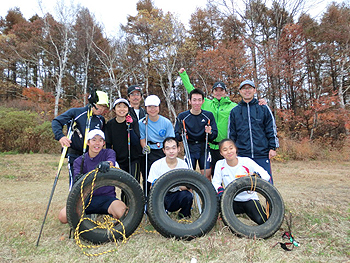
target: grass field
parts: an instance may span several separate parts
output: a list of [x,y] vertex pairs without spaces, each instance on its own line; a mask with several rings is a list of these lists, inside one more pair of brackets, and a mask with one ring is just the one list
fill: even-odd
[[[296,247],[290,252],[284,251],[279,245],[272,247],[277,242],[284,242],[280,236],[287,227],[285,221],[280,230],[271,238],[264,240],[257,240],[235,237],[219,220],[211,232],[205,236],[188,242],[165,238],[155,232],[148,221],[143,220],[138,230],[124,243],[119,243],[117,251],[96,257],[88,257],[84,255],[73,239],[68,239],[69,227],[58,222],[57,215],[60,209],[64,206],[68,192],[68,180],[66,164],[63,168],[51,205],[39,246],[35,246],[58,166],[59,156],[39,154],[9,155],[0,154],[0,181],[1,185],[0,198],[1,223],[0,236],[0,262],[180,262],[190,262],[193,257],[199,262],[350,262],[350,204],[349,200],[350,180],[350,163],[322,161],[273,163],[274,183],[283,196],[287,212],[291,211],[293,220],[292,231],[296,240],[300,243],[300,247]],[[110,243],[90,252],[100,252],[115,248],[115,244]]]

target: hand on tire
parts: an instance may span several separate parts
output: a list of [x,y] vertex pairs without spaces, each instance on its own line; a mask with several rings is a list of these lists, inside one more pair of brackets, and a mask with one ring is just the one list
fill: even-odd
[[110,170],[110,163],[107,161],[102,161],[104,162],[100,162],[97,167],[99,171],[99,172],[106,173]]

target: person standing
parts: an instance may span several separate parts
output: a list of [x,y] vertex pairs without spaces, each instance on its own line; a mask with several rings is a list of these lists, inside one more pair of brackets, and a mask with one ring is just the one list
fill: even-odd
[[249,80],[245,80],[240,85],[239,90],[242,100],[237,107],[233,108],[230,114],[229,131],[229,136],[235,143],[238,149],[238,155],[244,157],[249,157],[268,172],[270,176],[270,181],[273,185],[272,173],[270,160],[276,155],[276,150],[279,146],[279,142],[277,136],[277,130],[275,120],[270,108],[266,105],[259,105],[258,100],[254,98],[256,91],[256,87],[253,81]]
[[145,117],[146,113],[145,109],[140,106],[140,105],[142,98],[142,90],[140,86],[138,85],[133,85],[128,88],[128,100],[130,104],[130,114],[133,118],[137,120],[137,121]]
[[[52,124],[52,130],[54,134],[55,139],[59,141],[62,147],[66,146],[69,147],[67,153],[68,158],[69,180],[69,190],[72,187],[74,171],[73,164],[76,158],[77,158],[83,154],[83,149],[87,119],[89,107],[92,107],[92,116],[90,122],[89,130],[96,129],[100,129],[104,131],[105,121],[104,117],[101,115],[109,108],[109,104],[108,95],[104,92],[100,91],[96,91],[97,98],[96,101],[98,102],[92,102],[93,106],[87,106],[79,108],[74,108],[70,109],[62,114],[53,119]],[[71,139],[70,141],[63,132],[63,128],[65,125],[70,126],[71,122],[75,122],[74,132]]]
[[[223,139],[228,137],[228,121],[231,109],[235,107],[237,104],[231,101],[227,94],[227,90],[226,86],[223,82],[219,81],[215,82],[212,88],[212,93],[213,99],[205,98],[201,109],[211,112],[214,116],[218,131],[216,139],[209,143],[211,156],[211,161],[212,173],[213,175],[214,168],[217,161],[223,158],[220,154],[218,143]],[[185,87],[187,92],[191,92],[194,88],[190,81],[188,76],[184,68],[179,69],[179,74]]]
[[[130,116],[132,117],[134,122],[138,122],[141,119],[145,117],[146,113],[145,109],[140,106],[141,105],[142,97],[142,88],[138,85],[131,85],[133,86],[129,86],[127,91],[128,93],[128,100],[130,104],[129,111]],[[142,149],[140,143],[133,147],[137,147],[137,151],[139,155],[139,168],[140,166],[139,172],[136,176],[140,179],[140,171],[145,171],[145,161],[144,156],[142,153]]]
[[116,153],[116,159],[121,169],[129,173],[138,181],[140,181],[139,174],[140,174],[139,159],[139,154],[137,146],[141,145],[140,144],[140,137],[139,133],[138,122],[134,121],[129,114],[130,104],[126,99],[120,98],[115,100],[113,104],[113,110],[115,111],[116,117],[108,121],[105,128],[106,134],[106,147],[113,149]]
[[[148,182],[152,184],[160,177],[170,170],[183,168],[188,169],[187,163],[183,160],[177,157],[180,150],[179,144],[177,140],[173,137],[167,137],[163,142],[163,151],[166,156],[158,160],[153,163],[150,169],[148,180]],[[178,186],[171,189],[167,193],[164,198],[164,205],[166,210],[170,212],[176,211],[180,209],[178,215],[178,219],[191,217],[191,209],[193,201],[193,195],[190,191],[186,186]]]
[[[208,136],[208,141],[211,142],[217,137],[218,132],[215,120],[213,115],[211,112],[201,109],[204,102],[204,92],[198,89],[193,89],[189,95],[189,102],[191,106],[190,110],[180,113],[176,121],[175,128],[175,134],[178,141],[182,140],[181,134],[182,132],[182,128],[185,128],[192,166],[195,171],[197,162],[200,168],[202,174],[204,174],[204,167],[206,168],[206,172],[205,176],[211,181],[211,176],[210,161],[210,155],[209,150],[206,146],[206,136]],[[207,156],[206,161],[205,156]]]
[[160,108],[160,100],[158,96],[154,95],[149,95],[145,100],[145,104],[147,115],[139,121],[140,138],[140,142],[142,149],[142,151],[145,155],[147,152],[147,172],[142,170],[144,185],[144,191],[146,186],[149,191],[149,185],[147,186],[147,179],[150,167],[155,161],[165,156],[163,150],[162,151],[164,138],[170,137],[174,137],[175,135],[173,126],[170,120],[159,114]]

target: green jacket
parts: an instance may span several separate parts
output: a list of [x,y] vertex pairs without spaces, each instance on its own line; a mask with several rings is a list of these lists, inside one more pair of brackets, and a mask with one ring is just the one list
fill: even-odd
[[[215,99],[217,98],[211,99],[206,98],[202,106],[202,109],[212,112],[214,116],[217,125],[218,131],[218,135],[214,142],[215,143],[209,143],[211,149],[219,150],[218,143],[223,139],[228,137],[228,123],[231,109],[238,105],[236,103],[232,102],[228,96],[225,97],[221,98],[221,100]],[[185,87],[188,93],[189,93],[194,89],[185,70],[180,76]]]

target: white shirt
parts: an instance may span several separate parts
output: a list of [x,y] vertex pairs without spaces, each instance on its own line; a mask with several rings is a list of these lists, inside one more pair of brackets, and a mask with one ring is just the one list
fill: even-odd
[[[187,163],[183,160],[179,158],[177,158],[177,164],[175,168],[170,168],[166,162],[166,157],[164,157],[156,161],[151,165],[148,178],[148,182],[152,183],[167,172],[171,170],[183,168],[189,169]],[[172,192],[178,191],[179,189],[179,187],[175,187],[170,190]]]
[[140,116],[140,109],[135,109],[134,107],[134,110],[137,116],[138,120],[140,119],[139,114]]
[[[269,174],[260,166],[254,162],[254,161],[247,157],[238,157],[238,164],[233,167],[228,165],[225,159],[220,160],[216,163],[214,172],[214,176],[212,180],[212,184],[216,190],[221,186],[225,188],[234,180],[238,178],[250,175],[255,172],[260,174],[261,178],[267,181],[270,179]],[[249,191],[245,191],[237,195],[234,200],[237,201],[248,201],[252,199],[255,200],[259,200],[258,196],[256,192]]]

